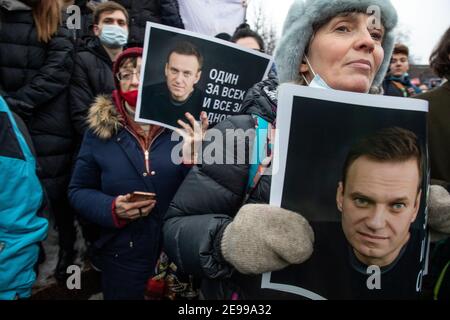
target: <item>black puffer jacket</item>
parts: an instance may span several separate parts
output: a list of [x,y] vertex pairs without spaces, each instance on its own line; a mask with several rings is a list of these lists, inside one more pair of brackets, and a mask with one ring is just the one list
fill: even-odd
[[[232,219],[242,205],[246,190],[250,167],[248,163],[228,165],[212,164],[193,167],[176,194],[168,210],[164,227],[164,243],[165,249],[169,256],[182,271],[202,278],[217,279],[230,276],[234,270],[222,259],[216,237]],[[272,78],[257,84],[248,92],[243,107],[244,115],[233,116],[213,127],[221,131],[224,135],[233,133],[225,129],[241,129],[245,131],[254,127],[255,123],[252,114],[261,116],[273,124],[275,118],[277,81]],[[250,197],[249,203],[268,203],[270,191],[270,179],[269,175],[264,175]],[[236,143],[245,143],[245,149],[247,153],[252,149],[254,140],[250,138],[245,140],[241,139]],[[203,290],[205,294],[205,285],[209,286],[208,281],[203,281]],[[204,148],[208,148],[209,143],[205,143]],[[226,157],[224,152],[224,162]],[[224,137],[223,141],[228,140]]]
[[146,23],[147,21],[151,22],[160,23],[179,28],[184,28],[179,11],[178,0],[113,0],[124,6],[127,10],[129,14],[129,41],[128,46],[143,46]]
[[75,57],[75,64],[70,87],[70,102],[72,122],[78,136],[82,137],[87,128],[86,120],[88,111],[96,96],[101,95],[111,95],[113,90],[115,90],[112,67],[112,62],[110,58],[97,37],[93,37],[86,40],[86,44],[80,47]]
[[[77,40],[77,42],[81,42],[84,37],[92,36],[94,35],[93,30],[93,12],[95,8],[88,0],[75,0],[74,5],[80,9],[80,15],[79,20],[80,24],[80,28],[74,29],[70,29],[70,32],[73,39]],[[68,22],[74,22],[75,14],[72,10],[62,9],[62,20],[65,24]]]
[[[38,41],[31,10],[10,10],[0,7],[0,87],[4,92],[5,97],[12,110],[18,114],[26,121],[35,146],[39,163],[42,170],[40,177],[46,188],[51,199],[59,198],[65,190],[61,187],[68,184],[73,147],[72,141],[73,135],[67,98],[68,88],[73,66],[73,46],[67,30],[60,28],[57,34],[47,43],[42,43]],[[22,4],[18,1],[8,1],[9,5]]]

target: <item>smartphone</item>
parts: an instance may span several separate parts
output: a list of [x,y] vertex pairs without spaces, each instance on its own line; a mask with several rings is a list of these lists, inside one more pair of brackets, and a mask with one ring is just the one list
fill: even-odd
[[136,191],[131,194],[129,201],[130,202],[137,202],[150,200],[154,200],[156,199],[156,195],[155,193],[143,192]]

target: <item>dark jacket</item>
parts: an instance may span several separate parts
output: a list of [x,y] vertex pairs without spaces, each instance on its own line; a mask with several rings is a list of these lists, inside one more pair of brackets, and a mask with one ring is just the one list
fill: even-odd
[[[164,243],[165,249],[169,256],[183,272],[210,279],[217,279],[229,276],[233,273],[233,268],[221,259],[217,235],[221,233],[226,225],[231,221],[241,206],[245,196],[248,178],[249,163],[228,165],[214,164],[193,167],[183,183],[180,187],[169,208],[164,226]],[[275,121],[276,89],[278,84],[275,79],[269,79],[250,89],[243,105],[243,115],[233,116],[218,124],[213,128],[221,131],[225,136],[225,129],[241,129],[246,130],[254,128],[255,121],[252,115],[259,115],[271,123]],[[249,203],[268,203],[270,191],[270,178],[266,174],[252,193]],[[202,289],[207,298],[220,294],[213,281],[204,281]],[[253,145],[253,139],[245,141],[245,150],[250,151]],[[204,150],[208,147],[209,143],[204,143]],[[224,144],[227,139],[223,138]],[[226,158],[224,153],[224,164]],[[211,289],[212,295],[208,293]]]
[[428,141],[430,161],[431,178],[439,180],[450,181],[450,150],[449,146],[450,136],[450,128],[449,124],[450,114],[450,82],[446,82],[440,87],[434,89],[426,93],[416,96],[415,98],[429,101],[428,128]]
[[112,68],[112,61],[97,37],[87,39],[86,44],[80,47],[75,57],[75,64],[70,85],[70,107],[72,122],[78,136],[81,138],[87,129],[87,114],[91,104],[95,102],[95,97],[99,95],[110,95],[114,89],[114,80]]
[[137,46],[143,46],[145,33],[146,21],[150,22],[161,23],[170,26],[180,28],[184,28],[179,11],[178,0],[114,0],[124,6],[127,10],[129,14],[129,40],[128,47]]
[[[184,178],[188,170],[186,166],[174,164],[171,159],[171,150],[179,141],[171,141],[171,132],[167,129],[155,137],[150,147],[149,162],[149,170],[146,169],[144,153],[137,140],[128,128],[123,126],[123,116],[119,115],[112,101],[105,97],[99,97],[90,112],[90,130],[86,134],[79,153],[69,188],[69,201],[80,216],[101,227],[101,235],[94,245],[100,252],[100,261],[106,286],[114,285],[116,289],[106,289],[109,299],[113,294],[117,298],[143,298],[145,283],[148,278],[153,275],[155,264],[161,249],[161,233],[163,217],[174,194]],[[119,219],[113,214],[116,196],[128,194],[136,191],[155,192],[158,203],[148,216],[131,222]],[[131,286],[130,292],[113,292],[124,286]]]
[[42,169],[40,176],[52,200],[60,197],[68,183],[73,149],[72,139],[73,135],[67,97],[69,83],[73,67],[73,45],[69,38],[68,30],[60,28],[55,36],[47,43],[42,43],[38,41],[31,10],[20,10],[10,11],[0,7],[0,86],[11,109],[26,121],[35,146],[39,163]]
[[171,94],[165,81],[164,82],[143,88],[142,99],[144,108],[142,109],[140,114],[142,118],[163,122],[174,127],[178,127],[179,126],[177,122],[178,119],[184,120],[186,111],[190,113],[195,117],[198,117],[202,109],[203,101],[205,95],[203,91],[196,87],[190,95],[185,101],[180,103],[175,101],[171,98]]
[[78,42],[82,42],[84,37],[94,36],[93,31],[93,10],[95,9],[91,2],[87,0],[75,0],[74,5],[80,9],[80,16],[78,17],[75,15],[78,11],[66,10],[68,9],[62,11],[62,21],[71,23],[78,22],[80,23],[79,28],[70,28],[69,31],[71,33],[71,37]]

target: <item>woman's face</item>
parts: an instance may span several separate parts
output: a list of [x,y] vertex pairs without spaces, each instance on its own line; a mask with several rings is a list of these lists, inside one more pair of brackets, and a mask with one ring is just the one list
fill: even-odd
[[142,57],[138,57],[135,65],[133,62],[134,59],[126,59],[123,64],[119,69],[120,77],[120,88],[122,92],[127,92],[133,90],[138,90],[139,85],[140,81],[140,74]]
[[[368,92],[384,58],[384,51],[382,47],[382,42],[384,34],[384,28],[378,29],[368,25],[374,20],[369,16],[362,13],[351,13],[349,14],[335,17],[326,24],[317,30],[309,47],[308,58],[314,71],[322,77],[331,88],[339,90],[365,93]],[[302,63],[299,71],[306,74],[306,78],[311,82],[313,75],[306,64]]]

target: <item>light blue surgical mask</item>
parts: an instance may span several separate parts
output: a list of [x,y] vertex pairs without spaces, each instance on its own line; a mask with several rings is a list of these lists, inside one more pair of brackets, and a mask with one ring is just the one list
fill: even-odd
[[128,31],[123,28],[116,25],[104,25],[101,33],[99,37],[102,44],[109,48],[113,49],[120,48],[126,45],[128,40]]
[[333,89],[316,73],[315,73],[311,65],[307,56],[305,55],[304,57],[307,64],[311,72],[314,76],[310,83],[303,74],[301,74],[304,80],[308,85],[310,87],[324,89]]

